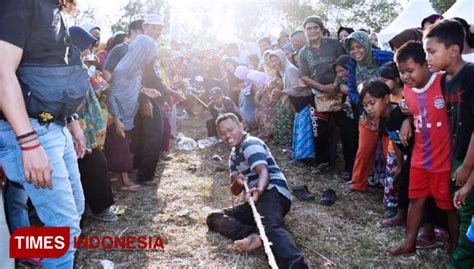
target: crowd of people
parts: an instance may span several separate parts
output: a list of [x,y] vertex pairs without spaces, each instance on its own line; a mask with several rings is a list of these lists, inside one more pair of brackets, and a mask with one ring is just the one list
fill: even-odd
[[[211,115],[205,124],[208,136],[221,138],[231,149],[229,165],[232,194],[239,195],[247,184],[251,187],[246,199],[253,199],[261,215],[278,265],[282,268],[307,268],[302,254],[287,231],[281,224],[291,205],[291,188],[264,141],[271,141],[291,152],[291,165],[312,167],[312,177],[333,172],[341,175],[345,195],[363,195],[371,185],[384,188],[382,227],[406,226],[407,236],[401,245],[386,249],[385,254],[393,256],[412,253],[418,248],[430,248],[436,245],[436,236],[443,233],[449,242],[452,259],[449,268],[472,268],[474,264],[474,231],[468,231],[474,211],[474,135],[474,84],[470,82],[474,73],[474,35],[469,24],[461,18],[446,19],[436,14],[426,17],[417,28],[404,30],[389,41],[390,50],[381,50],[376,33],[341,26],[333,38],[319,16],[307,16],[300,28],[289,33],[283,30],[276,41],[267,36],[257,40],[259,52],[255,53],[242,42],[232,42],[205,49],[173,41],[166,45],[159,41],[165,25],[160,14],[149,14],[128,24],[127,32],[117,32],[101,45],[101,29],[92,22],[68,27],[66,16],[75,9],[75,2],[67,0],[29,1],[2,0],[0,7],[0,22],[9,26],[0,28],[0,49],[4,55],[0,69],[0,166],[4,180],[0,195],[0,268],[13,268],[13,260],[8,258],[8,234],[21,227],[30,227],[28,207],[33,207],[40,221],[46,226],[68,226],[72,238],[79,236],[81,219],[86,205],[90,208],[92,218],[106,222],[120,221],[111,208],[116,199],[110,181],[120,180],[119,191],[130,192],[158,184],[154,177],[157,163],[171,159],[172,141],[176,137],[178,118]],[[246,252],[262,246],[248,203],[211,213],[207,219],[208,228],[231,238],[237,250]],[[49,268],[73,268],[75,250],[72,241],[67,254],[58,259],[23,259],[24,262]],[[336,170],[339,141],[344,162],[343,171]],[[137,169],[135,180],[129,176]]]

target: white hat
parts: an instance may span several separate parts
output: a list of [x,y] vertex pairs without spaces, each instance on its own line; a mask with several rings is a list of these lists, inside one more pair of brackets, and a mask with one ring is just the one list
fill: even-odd
[[80,26],[88,32],[93,31],[91,30],[98,29],[100,31],[101,31],[100,27],[92,23],[88,22],[84,23]]
[[144,21],[144,24],[159,25],[164,26],[164,22],[162,16],[161,16],[157,14],[147,14]]

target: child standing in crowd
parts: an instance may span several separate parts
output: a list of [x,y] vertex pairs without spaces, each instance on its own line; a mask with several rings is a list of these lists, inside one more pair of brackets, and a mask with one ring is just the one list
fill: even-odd
[[[391,226],[401,225],[405,222],[406,216],[406,210],[408,207],[408,176],[410,165],[411,154],[413,145],[413,139],[409,139],[408,144],[402,144],[399,136],[402,125],[407,116],[402,113],[398,104],[391,101],[392,92],[388,83],[381,80],[372,80],[364,84],[360,95],[364,108],[367,113],[375,118],[379,119],[379,132],[386,135],[390,138],[393,152],[396,157],[391,163],[390,170],[391,179],[385,188],[384,198],[384,202],[387,208],[394,208],[396,216],[392,218],[387,218],[382,221],[382,226],[386,227]],[[397,180],[397,187],[393,187],[395,183],[395,177]],[[404,161],[404,155],[408,157]],[[397,204],[399,209],[397,215]],[[382,68],[382,75],[385,72]],[[387,189],[390,190],[387,195]]]
[[[462,26],[457,21],[444,20],[428,28],[425,33],[423,45],[426,52],[428,65],[432,71],[442,70],[446,71],[442,79],[443,94],[446,101],[446,107],[449,113],[449,119],[452,132],[453,152],[451,160],[452,177],[455,182],[451,182],[455,191],[462,186],[473,172],[474,166],[474,87],[472,80],[474,73],[474,64],[465,62],[462,58],[462,54],[465,36]],[[474,197],[472,193],[464,200],[464,204],[458,211],[460,223],[459,229],[460,235],[449,268],[474,268],[474,243],[468,240],[466,233],[471,221],[474,211]]]
[[354,115],[354,109],[349,96],[348,77],[348,65],[355,65],[355,60],[348,55],[342,55],[338,57],[333,66],[334,72],[336,76],[335,82],[338,88],[335,94],[342,93],[342,109],[334,113],[334,118],[340,130],[347,134],[341,137],[343,147],[345,166],[341,176],[344,181],[350,181],[358,145],[358,140],[357,119]]
[[206,125],[209,138],[210,137],[216,137],[218,136],[215,123],[218,117],[226,113],[234,113],[238,117],[240,121],[242,120],[239,111],[238,113],[238,108],[232,100],[228,97],[224,96],[222,89],[215,87],[210,90],[210,98],[211,102],[208,105],[208,109],[212,116],[212,118],[207,120]]
[[[386,176],[384,179],[384,204],[386,208],[386,212],[384,215],[384,219],[389,219],[395,217],[397,213],[398,201],[398,189],[395,183],[395,178],[402,172],[402,165],[397,165],[403,162],[403,154],[398,154],[391,139],[388,144],[386,160]],[[387,85],[390,91],[389,100],[393,103],[397,103],[401,101],[403,97],[402,91],[403,89],[403,84],[400,78],[396,63],[391,62],[380,67],[378,74],[379,78]],[[381,133],[387,133],[382,129],[378,126]]]
[[451,239],[451,246],[453,250],[457,240],[458,223],[449,189],[450,169],[449,160],[451,153],[450,133],[448,115],[441,89],[441,79],[444,74],[436,73],[431,73],[425,59],[425,55],[421,43],[409,42],[397,50],[396,60],[401,77],[405,85],[404,94],[409,111],[412,115],[415,127],[415,142],[412,156],[410,172],[409,191],[410,204],[408,209],[407,226],[407,236],[405,242],[398,246],[387,249],[385,253],[393,256],[415,252],[417,235],[422,220],[425,203],[428,197],[433,197],[438,207],[446,211]]

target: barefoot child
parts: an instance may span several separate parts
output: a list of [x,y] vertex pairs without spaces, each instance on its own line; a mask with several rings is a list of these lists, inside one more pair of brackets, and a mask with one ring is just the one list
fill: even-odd
[[407,219],[407,236],[405,242],[398,246],[387,249],[386,254],[395,256],[415,252],[417,235],[422,219],[425,202],[428,197],[433,197],[437,207],[446,211],[451,238],[453,245],[457,240],[457,217],[455,213],[449,188],[449,183],[451,167],[449,162],[451,153],[450,132],[448,115],[441,89],[441,79],[444,74],[436,73],[431,73],[426,62],[422,44],[414,42],[408,42],[399,49],[396,54],[396,60],[401,77],[405,85],[404,94],[408,108],[412,115],[415,128],[415,142],[411,162],[409,188],[409,196],[410,202]]
[[[244,188],[244,182],[248,182],[249,188],[246,199],[253,199],[258,212],[263,216],[262,222],[267,236],[272,244],[271,248],[279,268],[308,268],[304,261],[302,253],[295,244],[290,234],[282,225],[283,217],[288,213],[291,203],[291,195],[285,177],[275,162],[270,151],[263,141],[244,132],[243,125],[233,113],[220,115],[216,121],[217,128],[220,138],[229,146],[233,148],[229,158],[229,167],[231,183],[230,188],[232,194],[239,195]],[[262,243],[255,224],[251,208],[247,202],[233,207],[211,213],[207,218],[207,224],[210,229],[234,240],[234,248],[238,251],[251,251],[261,247]]]
[[[365,111],[370,115],[380,120],[379,125],[379,132],[389,137],[392,143],[392,149],[395,156],[392,164],[397,168],[392,170],[391,176],[393,181],[389,184],[393,185],[396,178],[398,188],[393,188],[393,192],[399,192],[392,195],[396,196],[395,203],[402,203],[406,201],[406,208],[401,205],[398,206],[398,212],[394,217],[385,219],[381,222],[383,227],[403,225],[406,220],[406,209],[408,206],[408,176],[409,172],[411,155],[414,142],[412,138],[406,146],[402,144],[399,135],[403,121],[408,117],[402,113],[400,108],[396,102],[392,102],[391,97],[392,91],[388,85],[391,84],[380,80],[373,80],[364,84],[360,95]],[[408,157],[404,161],[404,155]]]
[[[444,70],[446,72],[442,80],[443,94],[445,98],[452,132],[453,152],[451,162],[454,182],[456,186],[454,190],[462,186],[473,172],[474,164],[474,87],[473,79],[474,75],[474,64],[465,62],[462,58],[462,54],[465,38],[463,28],[458,22],[451,20],[444,20],[426,29],[423,45],[426,52],[428,65],[432,71]],[[449,268],[474,268],[474,243],[468,240],[466,236],[467,229],[471,223],[471,219],[474,212],[474,196],[472,192],[465,200],[465,204],[458,210],[460,224],[459,229],[460,235]]]

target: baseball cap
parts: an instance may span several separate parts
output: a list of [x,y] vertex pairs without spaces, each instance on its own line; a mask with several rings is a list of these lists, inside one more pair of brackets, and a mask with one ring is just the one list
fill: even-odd
[[159,25],[164,26],[164,22],[162,16],[161,16],[157,14],[147,14],[145,17],[144,24]]
[[218,87],[215,87],[210,90],[210,99],[213,99],[223,95],[223,93],[222,89]]

